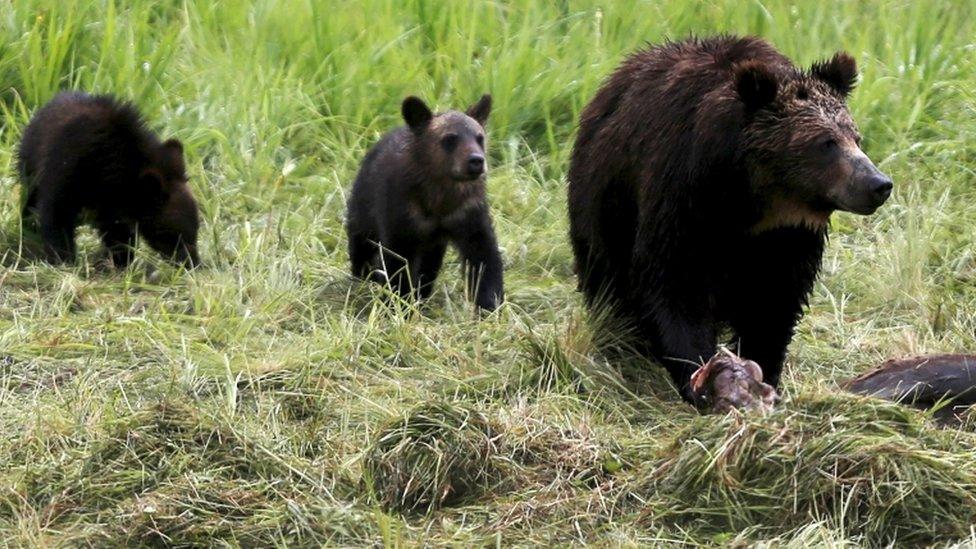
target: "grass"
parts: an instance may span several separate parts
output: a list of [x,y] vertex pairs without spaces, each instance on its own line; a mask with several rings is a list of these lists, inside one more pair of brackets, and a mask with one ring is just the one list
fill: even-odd
[[[976,349],[976,41],[976,10],[971,2],[606,2],[260,1],[70,2],[23,0],[0,8],[0,540],[18,546],[169,544],[289,545],[757,544],[764,547],[909,543],[974,544],[976,436],[971,425],[940,431],[925,414],[839,393],[837,383],[894,355]],[[835,214],[823,273],[791,349],[782,406],[769,417],[700,417],[678,399],[660,370],[625,349],[607,355],[575,290],[564,200],[565,171],[578,113],[622,56],[643,44],[693,33],[758,33],[803,65],[845,48],[858,59],[864,78],[849,101],[869,154],[897,182],[893,199],[873,217]],[[98,269],[98,243],[90,232],[83,235],[84,260],[66,269],[20,261],[14,157],[21,131],[35,109],[65,87],[110,92],[134,99],[160,133],[182,139],[204,222],[201,247],[209,268],[181,273],[142,249],[135,266],[122,273]],[[454,254],[428,307],[386,306],[382,290],[349,279],[342,221],[346,192],[365,149],[398,121],[399,100],[416,93],[442,109],[468,105],[487,91],[492,92],[490,196],[506,265],[507,306],[480,320],[466,302]],[[444,497],[475,479],[462,498]],[[414,505],[397,505],[415,487]]]

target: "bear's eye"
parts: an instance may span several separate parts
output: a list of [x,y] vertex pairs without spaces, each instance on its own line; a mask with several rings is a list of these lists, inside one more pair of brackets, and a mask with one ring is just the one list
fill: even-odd
[[450,150],[454,148],[457,144],[458,140],[458,134],[448,134],[441,139],[441,143],[442,147],[446,150]]
[[828,138],[823,140],[820,145],[823,150],[828,151],[832,150],[837,147],[838,144],[836,140],[832,138]]
[[484,145],[484,135],[480,134],[479,133],[476,137],[476,141],[479,146],[483,147]]

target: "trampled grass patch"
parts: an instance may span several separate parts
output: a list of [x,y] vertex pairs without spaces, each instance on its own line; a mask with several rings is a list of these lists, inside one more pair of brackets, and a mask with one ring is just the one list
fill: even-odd
[[662,498],[648,510],[648,521],[662,520],[713,534],[751,529],[777,534],[820,520],[873,546],[896,542],[916,544],[965,537],[976,515],[972,461],[976,437],[928,428],[918,413],[893,404],[866,403],[857,397],[811,397],[804,395],[769,416],[730,416],[718,421],[706,417],[695,421],[677,436],[646,488],[649,499]]
[[[219,2],[63,2],[28,0],[0,5],[0,537],[12,545],[513,545],[586,543],[620,545],[752,543],[773,546],[973,543],[975,456],[972,423],[942,430],[920,412],[840,393],[837,383],[897,355],[976,349],[976,178],[976,12],[971,2],[734,2],[493,2],[242,0]],[[586,312],[577,293],[566,223],[565,173],[580,111],[621,57],[648,42],[714,32],[758,33],[803,66],[843,48],[856,57],[863,75],[849,102],[870,157],[896,181],[893,198],[873,217],[835,214],[821,277],[790,349],[780,408],[768,416],[700,417],[676,397],[664,372],[634,354],[623,327],[596,333],[606,320]],[[135,100],[156,131],[184,142],[191,186],[201,205],[203,268],[189,273],[168,266],[144,248],[125,272],[105,270],[94,233],[81,231],[79,264],[57,268],[32,261],[20,238],[14,152],[31,113],[60,90],[73,88],[113,93]],[[505,263],[507,304],[494,314],[477,316],[465,298],[457,257],[451,252],[429,305],[414,308],[348,276],[343,214],[348,188],[366,148],[398,122],[401,98],[415,93],[440,109],[470,104],[487,91],[495,98],[489,133],[489,196]]]

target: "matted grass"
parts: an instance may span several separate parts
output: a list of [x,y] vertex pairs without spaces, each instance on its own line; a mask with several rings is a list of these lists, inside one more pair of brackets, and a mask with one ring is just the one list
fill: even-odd
[[497,436],[493,432],[487,419],[480,412],[455,404],[443,402],[425,405],[390,423],[383,428],[364,457],[363,472],[363,485],[385,509],[407,513],[428,512],[484,494],[490,489],[493,479],[498,476],[494,462],[497,451]]
[[[0,5],[0,537],[18,546],[171,544],[296,545],[756,544],[769,547],[903,543],[973,544],[974,447],[972,424],[940,431],[924,414],[875,401],[839,395],[838,382],[896,355],[976,349],[976,7],[970,2],[737,2],[495,2],[246,0],[219,2],[67,2],[20,0]],[[893,198],[873,217],[836,214],[820,280],[791,349],[780,408],[767,417],[701,417],[678,399],[663,372],[628,351],[624,332],[608,345],[576,295],[565,213],[565,171],[579,112],[623,55],[646,43],[691,33],[756,33],[804,65],[844,48],[858,59],[864,77],[849,101],[869,155],[897,182]],[[204,222],[201,246],[207,268],[187,273],[165,265],[143,248],[133,268],[119,273],[100,268],[97,240],[85,231],[80,264],[62,269],[21,260],[13,155],[22,130],[34,110],[65,87],[115,93],[135,100],[161,134],[181,138]],[[480,319],[465,300],[457,261],[452,252],[428,307],[389,304],[382,290],[349,279],[342,223],[346,192],[366,148],[398,121],[401,98],[416,93],[441,109],[468,104],[491,91],[489,192],[506,267],[507,306]],[[431,435],[430,453],[397,437],[419,417],[436,416],[417,435]],[[456,499],[443,497],[456,471],[474,472],[475,489]],[[461,456],[461,469],[436,467],[443,456]],[[383,473],[366,474],[375,463],[395,465]]]

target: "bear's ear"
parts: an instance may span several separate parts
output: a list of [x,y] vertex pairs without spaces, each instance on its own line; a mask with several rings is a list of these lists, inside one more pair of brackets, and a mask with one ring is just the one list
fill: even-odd
[[847,96],[856,84],[858,73],[855,59],[845,52],[837,52],[832,58],[814,63],[810,72],[812,76],[826,83],[843,97]]
[[736,65],[733,69],[735,89],[741,101],[745,104],[748,113],[752,113],[766,106],[774,101],[778,90],[778,81],[776,75],[763,62],[756,60],[749,60]]
[[491,111],[492,103],[492,96],[489,94],[484,94],[479,100],[478,102],[469,107],[466,111],[467,115],[479,122],[480,125],[485,126]]
[[165,141],[162,146],[169,153],[177,156],[182,157],[183,153],[183,147],[181,142],[178,139],[172,138]]
[[409,96],[403,101],[401,109],[402,115],[409,127],[415,131],[422,131],[429,124],[433,117],[433,113],[422,100],[414,96]]
[[184,151],[183,147],[180,141],[176,139],[169,139],[162,144],[161,148],[166,163],[174,169],[180,171],[184,171],[184,159],[183,155]]

